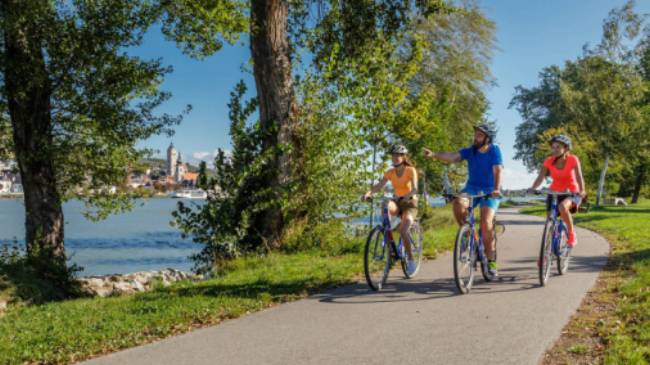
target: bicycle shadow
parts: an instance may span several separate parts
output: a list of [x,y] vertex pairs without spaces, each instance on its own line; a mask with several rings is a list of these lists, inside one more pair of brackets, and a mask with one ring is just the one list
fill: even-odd
[[[463,296],[458,290],[453,278],[441,278],[433,281],[415,281],[400,279],[389,281],[381,291],[373,291],[363,282],[337,289],[327,293],[322,293],[311,297],[323,303],[336,304],[377,304],[397,302],[411,302],[447,299]],[[485,282],[477,272],[478,277],[476,278],[470,295],[481,295],[530,290],[540,286],[532,280],[537,278],[533,275],[503,275],[491,282]]]
[[[571,256],[570,259],[568,272],[569,276],[571,272],[578,272],[582,273],[591,272],[597,272],[602,270],[605,266],[608,260],[607,256],[595,255],[597,256]],[[520,258],[510,259],[506,262],[517,265],[513,267],[511,266],[501,269],[500,272],[526,271],[527,270],[537,272],[537,261],[538,257],[529,256]],[[556,263],[554,257],[552,270],[556,271]]]
[[369,288],[365,282],[360,282],[356,284],[339,288],[327,293],[317,294],[311,297],[324,303],[343,304],[377,304],[391,302],[408,302],[446,298],[457,295],[456,287],[453,279],[439,279],[432,282],[428,281],[396,280],[391,281],[389,278],[389,281],[381,291],[374,291]]
[[[453,278],[441,278],[429,281],[416,278],[411,280],[399,278],[390,279],[382,290],[377,292],[370,289],[364,281],[356,284],[342,287],[329,292],[313,295],[312,298],[323,303],[338,304],[377,304],[395,302],[410,302],[448,299],[464,295],[458,291]],[[484,280],[478,271],[470,295],[485,295],[524,291],[541,288],[539,281],[537,264],[537,256],[526,257],[509,260],[505,263],[513,265],[501,268],[499,277],[489,283]],[[604,256],[576,256],[571,258],[568,274],[559,275],[555,262],[552,267],[551,280],[555,277],[569,276],[574,273],[600,272],[607,263],[608,257]]]
[[523,226],[528,225],[541,226],[545,225],[546,220],[506,220],[498,219],[496,224],[502,224],[506,226],[516,226],[521,225]]

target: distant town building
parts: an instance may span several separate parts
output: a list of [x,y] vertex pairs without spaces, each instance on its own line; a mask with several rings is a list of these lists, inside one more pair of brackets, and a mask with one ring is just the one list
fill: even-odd
[[172,143],[171,143],[167,150],[167,175],[170,176],[175,177],[176,175],[177,167],[179,159],[179,154]]
[[0,178],[0,194],[7,194],[12,192],[12,185],[13,185],[11,180],[4,178]]
[[21,183],[13,183],[11,187],[11,193],[17,194],[21,194],[25,191],[23,191],[23,187]]
[[149,186],[151,185],[151,179],[149,174],[150,170],[148,168],[147,173],[133,173],[128,176],[127,175],[127,180],[126,182],[127,186],[131,187],[132,188],[137,188]]
[[22,182],[19,174],[17,171],[17,162],[10,160],[5,161],[0,161],[0,194],[19,193],[23,192],[22,186]]
[[197,185],[199,174],[198,172],[186,172],[183,177],[183,185],[191,187],[196,187]]
[[176,181],[174,182],[179,183],[183,182],[183,177],[186,171],[187,171],[187,167],[186,166],[182,161],[181,155],[179,153],[176,166],[176,170],[174,174],[171,176],[175,177]]
[[11,160],[5,161],[0,160],[0,174],[3,173],[7,173],[15,171],[17,168],[17,164],[16,162]]

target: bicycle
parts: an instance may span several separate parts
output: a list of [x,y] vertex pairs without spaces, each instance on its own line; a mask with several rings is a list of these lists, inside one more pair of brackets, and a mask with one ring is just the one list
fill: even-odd
[[417,274],[421,266],[423,241],[421,228],[417,219],[413,223],[409,229],[409,233],[413,258],[417,265],[414,273],[409,273],[407,269],[407,256],[402,236],[400,236],[398,245],[396,245],[393,235],[393,231],[397,230],[399,225],[392,229],[388,212],[388,202],[393,199],[384,197],[382,207],[382,222],[374,227],[370,232],[365,245],[364,256],[364,271],[367,283],[372,290],[377,291],[381,290],[386,283],[390,271],[395,262],[400,261],[404,275],[407,279],[412,278]]
[[[477,235],[474,213],[474,200],[486,198],[487,194],[476,194],[478,195],[462,196],[469,199],[468,216],[467,222],[460,227],[457,234],[454,247],[453,263],[455,283],[461,294],[468,294],[471,290],[473,284],[477,262],[480,262],[481,270],[484,280],[489,282],[495,279],[488,271],[488,259],[485,253],[481,228],[479,226]],[[495,260],[496,256],[497,237],[496,232],[496,217],[493,218],[493,235],[495,250]],[[465,278],[465,272],[468,272]]]
[[564,275],[568,269],[569,261],[569,257],[567,253],[567,245],[566,228],[564,222],[560,218],[558,224],[558,218],[559,214],[558,207],[558,196],[571,196],[575,194],[565,192],[560,193],[548,193],[547,196],[551,196],[551,205],[550,214],[545,224],[540,248],[540,252],[538,262],[538,268],[540,285],[545,286],[550,276],[552,261],[552,256],[555,256],[559,275]]

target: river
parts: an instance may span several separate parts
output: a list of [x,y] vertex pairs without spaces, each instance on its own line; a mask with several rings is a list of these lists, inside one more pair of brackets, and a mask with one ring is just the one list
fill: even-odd
[[[106,220],[95,222],[89,221],[83,216],[84,204],[80,201],[73,200],[65,203],[63,208],[65,220],[66,252],[72,262],[85,268],[79,275],[99,275],[171,268],[188,271],[193,266],[189,256],[199,251],[202,246],[180,236],[180,232],[170,225],[172,211],[175,210],[178,199],[158,198],[139,201],[131,212],[109,216]],[[17,240],[20,247],[24,247],[24,205],[22,199],[0,199],[0,244],[10,244]]]

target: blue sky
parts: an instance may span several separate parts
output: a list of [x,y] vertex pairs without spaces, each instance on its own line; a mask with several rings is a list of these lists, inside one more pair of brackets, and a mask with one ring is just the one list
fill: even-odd
[[[491,104],[489,118],[497,121],[499,128],[499,140],[504,156],[505,167],[504,188],[524,188],[531,184],[534,176],[527,173],[521,162],[512,160],[515,128],[522,120],[516,111],[507,108],[516,85],[531,86],[537,84],[537,75],[542,68],[554,64],[561,64],[580,55],[584,43],[595,44],[600,40],[603,20],[611,9],[623,5],[624,0],[481,0],[480,4],[487,17],[495,21],[497,26],[497,49],[494,54],[492,71],[498,85],[486,91]],[[249,49],[245,39],[232,46],[226,46],[213,56],[201,61],[192,60],[178,51],[174,44],[165,40],[158,31],[151,31],[147,36],[143,45],[132,52],[144,58],[162,58],[165,64],[173,66],[174,72],[167,76],[162,88],[173,93],[173,98],[162,107],[161,111],[179,113],[186,104],[192,104],[193,110],[176,129],[174,138],[154,137],[140,144],[163,152],[172,140],[186,160],[211,159],[217,148],[229,149],[227,104],[230,92],[239,79],[245,79],[252,95],[254,84],[249,65]],[[638,1],[637,11],[650,13],[650,1]]]

